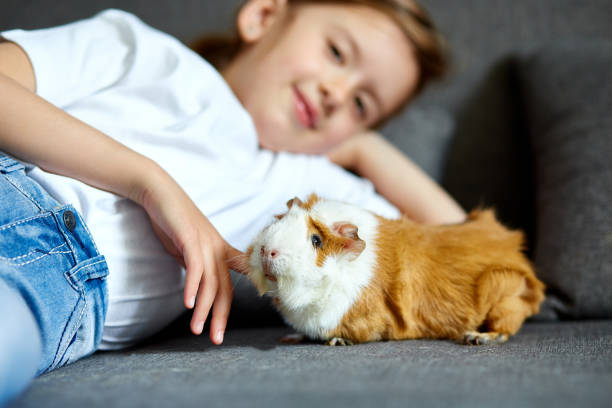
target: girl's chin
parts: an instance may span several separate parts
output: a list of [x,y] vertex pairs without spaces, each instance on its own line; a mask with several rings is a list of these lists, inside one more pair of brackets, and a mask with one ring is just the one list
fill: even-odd
[[299,136],[295,132],[291,132],[283,129],[273,130],[268,129],[263,133],[258,131],[260,146],[268,150],[275,151],[283,151],[297,153],[301,153],[302,151],[299,145]]
[[260,147],[264,148],[264,149],[276,152],[287,151],[289,146],[287,146],[286,140],[279,140],[279,138],[268,138],[259,136],[259,141]]
[[287,120],[283,121],[278,118],[269,118],[255,123],[258,133],[260,146],[268,150],[279,152],[281,151],[293,153],[310,154],[323,154],[330,148],[317,142],[317,135],[313,134],[313,130],[306,128],[300,123],[295,120]]
[[266,149],[274,151],[285,151],[290,143],[288,143],[292,138],[295,133],[295,129],[287,123],[284,123],[277,118],[264,118],[260,120],[253,118],[254,123],[257,131],[260,146]]

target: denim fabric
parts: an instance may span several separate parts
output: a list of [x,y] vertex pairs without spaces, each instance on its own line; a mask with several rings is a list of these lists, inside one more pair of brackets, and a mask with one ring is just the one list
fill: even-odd
[[38,326],[31,311],[19,293],[0,279],[0,366],[0,408],[19,391],[25,387],[34,376],[37,371],[41,355],[42,347]]
[[[24,165],[0,152],[0,284],[0,289],[13,291],[12,296],[3,295],[3,304],[17,298],[13,304],[0,311],[0,344],[5,346],[0,352],[0,361],[13,361],[0,366],[0,381],[8,375],[14,377],[15,372],[22,370],[22,362],[15,360],[16,356],[23,354],[21,349],[7,351],[7,347],[27,348],[26,342],[13,341],[9,339],[22,329],[18,319],[8,318],[9,314],[24,313],[18,302],[27,305],[39,331],[41,354],[36,369],[36,375],[73,362],[95,351],[101,340],[107,307],[106,279],[108,270],[105,258],[100,255],[86,226],[77,211],[70,205],[60,205],[39,185],[25,174]],[[9,390],[0,385],[0,404],[25,387],[31,378],[26,378],[25,383],[14,385]],[[29,335],[35,338],[36,332]]]

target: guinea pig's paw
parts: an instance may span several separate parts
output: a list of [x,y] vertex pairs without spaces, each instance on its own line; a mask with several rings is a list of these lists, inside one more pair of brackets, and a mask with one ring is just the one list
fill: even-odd
[[483,333],[475,331],[468,331],[463,335],[462,343],[468,345],[476,345],[499,344],[504,343],[508,340],[508,336],[509,335],[495,332],[487,332]]
[[306,336],[302,334],[298,333],[294,333],[283,336],[279,340],[280,342],[284,344],[299,344],[305,341],[306,340]]
[[354,344],[351,340],[337,337],[333,337],[335,338],[332,338],[326,342],[326,345],[331,346],[349,346]]

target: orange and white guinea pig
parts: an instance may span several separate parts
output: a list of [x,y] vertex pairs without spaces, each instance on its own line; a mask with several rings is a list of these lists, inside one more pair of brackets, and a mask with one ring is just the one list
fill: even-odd
[[386,219],[370,212],[344,203],[322,199],[313,194],[305,204],[295,197],[287,203],[288,211],[258,234],[246,254],[250,265],[249,278],[261,295],[270,295],[284,318],[295,329],[313,339],[325,340],[331,344],[347,344],[373,341],[424,338],[454,339],[468,344],[501,343],[517,332],[526,318],[538,312],[540,304],[544,298],[544,285],[537,279],[529,262],[522,252],[523,236],[521,232],[509,230],[497,222],[491,210],[473,211],[463,224],[436,226],[421,225],[406,218]]

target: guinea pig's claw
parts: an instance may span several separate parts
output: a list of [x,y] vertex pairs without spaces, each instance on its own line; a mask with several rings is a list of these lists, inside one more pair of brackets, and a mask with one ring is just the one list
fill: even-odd
[[291,334],[289,334],[284,336],[279,339],[280,342],[284,344],[298,344],[303,342],[306,338],[303,334],[295,333]]
[[336,337],[334,337],[325,343],[329,346],[349,346],[354,344],[353,342],[347,339]]
[[470,345],[480,345],[491,344],[498,343],[496,344],[505,343],[508,339],[508,335],[500,333],[494,332],[488,332],[484,333],[473,331],[469,331],[464,334],[462,341],[463,344]]

